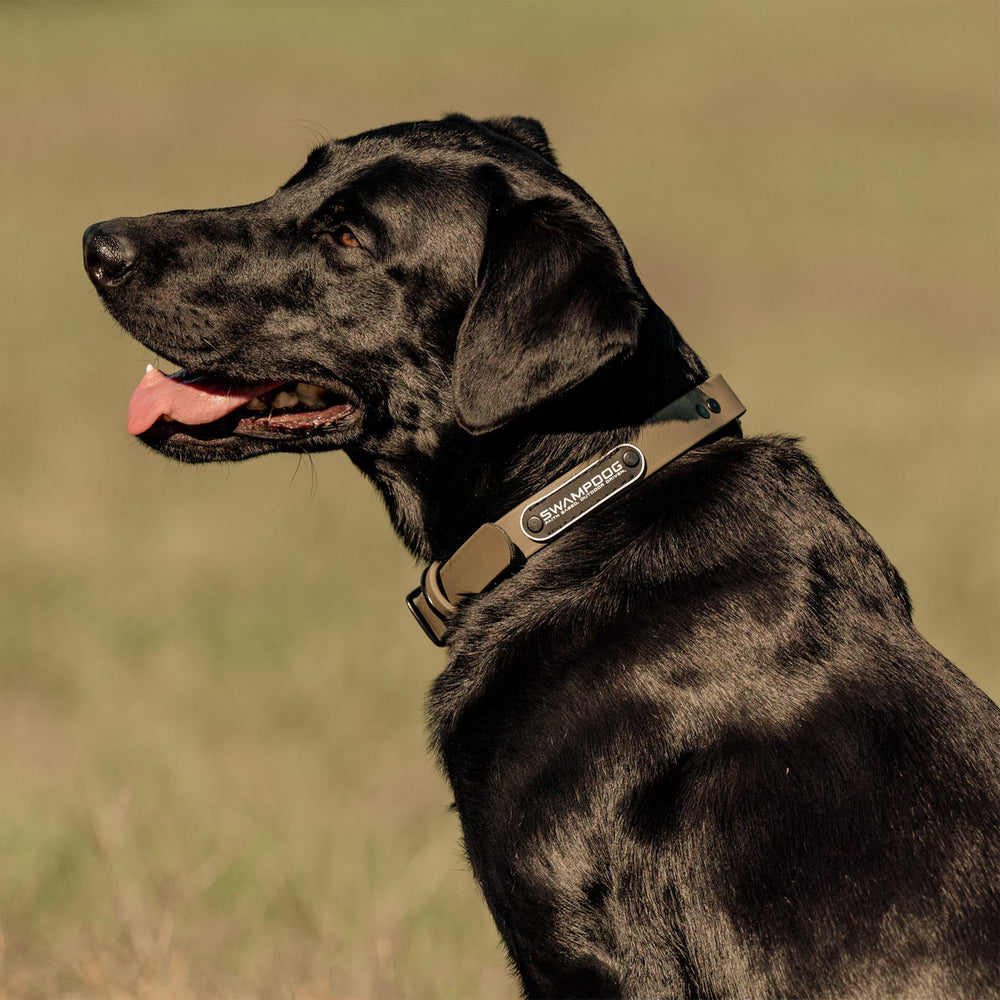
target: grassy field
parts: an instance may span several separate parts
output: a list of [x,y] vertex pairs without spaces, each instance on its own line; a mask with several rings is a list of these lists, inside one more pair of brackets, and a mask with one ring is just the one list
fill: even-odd
[[79,241],[86,224],[118,215],[256,201],[293,173],[320,131],[335,135],[448,111],[539,116],[566,167],[606,208],[630,247],[644,282],[714,369],[723,371],[748,405],[747,430],[799,433],[841,499],[883,545],[910,585],[920,628],[996,699],[998,667],[998,64],[996,4],[766,3],[0,4],[0,236],[0,322],[5,370],[0,419],[0,995],[14,997],[498,997],[517,993],[464,861],[447,787],[425,751],[421,699],[443,659],[412,626],[401,599],[416,577],[372,491],[341,455],[205,468],[174,467],[127,438],[123,408],[149,357],[103,314],[81,268]]

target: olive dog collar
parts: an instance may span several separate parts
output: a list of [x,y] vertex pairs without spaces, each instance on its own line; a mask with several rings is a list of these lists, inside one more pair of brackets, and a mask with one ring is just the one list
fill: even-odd
[[653,415],[641,428],[633,441],[620,444],[597,458],[586,461],[496,521],[482,525],[444,562],[435,561],[425,569],[419,587],[407,596],[407,605],[429,638],[439,646],[445,645],[450,621],[464,599],[479,594],[593,510],[660,469],[743,414],[746,409],[718,373]]

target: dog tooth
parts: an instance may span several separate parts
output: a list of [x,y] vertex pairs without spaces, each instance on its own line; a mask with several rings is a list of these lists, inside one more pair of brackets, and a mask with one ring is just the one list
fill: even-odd
[[154,366],[151,364],[147,364],[145,371],[148,373],[154,370]]
[[300,398],[304,402],[308,404],[317,404],[322,403],[322,395],[323,391],[320,387],[310,384],[299,382],[295,386],[294,391]]
[[294,406],[299,402],[298,396],[293,393],[283,390],[276,395],[272,401],[272,405],[274,409],[286,408]]
[[267,409],[267,405],[261,398],[255,398],[245,404],[245,408],[252,411],[262,411]]

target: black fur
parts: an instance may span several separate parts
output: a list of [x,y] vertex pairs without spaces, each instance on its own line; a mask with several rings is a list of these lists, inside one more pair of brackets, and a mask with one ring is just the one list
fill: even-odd
[[[455,794],[472,867],[529,997],[976,997],[997,996],[1000,795],[995,706],[913,630],[905,586],[875,542],[843,509],[793,440],[740,437],[734,426],[584,520],[499,585],[464,604],[430,700],[431,734]],[[351,419],[311,433],[249,433],[235,418],[207,426],[157,425],[143,436],[155,448],[186,461],[233,460],[276,450],[308,451],[342,447],[379,488],[405,544],[422,558],[445,558],[481,523],[494,519],[580,460],[619,442],[648,416],[704,378],[705,369],[641,286],[615,229],[591,199],[558,170],[542,126],[524,117],[478,122],[451,115],[441,121],[393,126],[325,145],[270,199],[245,207],[114,220],[87,231],[89,254],[101,239],[132,263],[97,282],[107,308],[138,340],[192,372],[223,379],[307,381],[335,390],[357,407]],[[343,245],[344,226],[361,246]]]

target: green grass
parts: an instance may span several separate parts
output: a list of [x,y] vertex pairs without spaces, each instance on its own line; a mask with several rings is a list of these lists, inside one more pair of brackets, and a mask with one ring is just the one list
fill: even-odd
[[102,313],[80,267],[79,235],[88,223],[117,215],[255,201],[296,170],[318,129],[335,135],[442,112],[534,114],[543,120],[566,168],[610,211],[652,293],[748,403],[747,430],[800,433],[837,493],[883,545],[910,584],[920,628],[996,699],[998,695],[998,188],[996,6],[986,4],[576,3],[0,4],[0,95],[5,149],[0,162],[0,319],[5,373],[0,422],[0,636],[0,996],[390,997],[515,995],[494,931],[463,860],[448,790],[425,749],[421,701],[442,660],[413,627],[401,599],[416,577],[371,489],[341,455],[206,468],[171,466],[126,437],[123,406],[148,357]]

